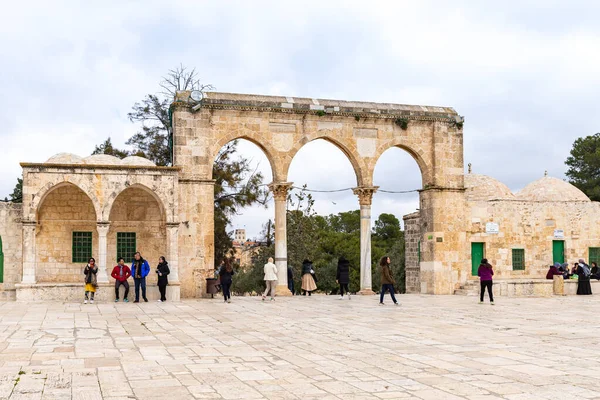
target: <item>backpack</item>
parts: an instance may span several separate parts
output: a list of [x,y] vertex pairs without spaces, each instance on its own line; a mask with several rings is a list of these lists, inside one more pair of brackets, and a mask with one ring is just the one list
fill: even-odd
[[589,278],[591,274],[589,267],[585,264],[580,263],[579,265],[581,268],[583,272],[584,277]]

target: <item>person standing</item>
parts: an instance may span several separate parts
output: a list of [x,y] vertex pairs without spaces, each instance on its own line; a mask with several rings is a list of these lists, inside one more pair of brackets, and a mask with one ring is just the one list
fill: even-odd
[[97,285],[97,280],[96,275],[97,277],[98,268],[95,264],[95,258],[90,258],[87,265],[84,269],[85,281],[85,295],[84,304],[87,304],[89,299],[91,304],[95,303],[94,302],[94,297]]
[[390,267],[391,260],[388,256],[384,256],[380,261],[381,271],[381,282],[382,286],[380,294],[380,305],[384,305],[384,296],[386,291],[389,291],[394,304],[398,306],[399,304],[395,297],[395,291],[394,287],[395,283],[395,280],[392,275]]
[[123,258],[119,257],[117,266],[114,267],[112,272],[111,277],[115,279],[115,302],[119,302],[119,289],[121,285],[125,287],[124,298],[124,302],[128,302],[128,295],[130,287],[129,286],[128,279],[131,275],[131,271],[129,267],[125,263]]
[[139,303],[139,292],[141,286],[142,292],[142,297],[145,302],[149,302],[146,296],[146,277],[150,271],[150,267],[147,261],[142,258],[140,252],[136,252],[132,264],[131,268],[132,274],[134,278],[135,292],[135,299],[134,303]]
[[235,273],[235,272],[231,264],[231,260],[229,258],[225,258],[220,267],[219,272],[221,286],[223,293],[224,301],[231,304],[231,293],[232,277]]
[[578,279],[578,284],[577,295],[592,295],[590,279],[591,272],[589,267],[583,259],[579,259],[577,271]]
[[294,283],[294,278],[293,271],[292,267],[288,265],[287,268],[288,290],[289,289],[293,296],[294,294],[295,296]]
[[308,293],[309,296],[311,296],[311,293],[317,289],[316,280],[316,275],[313,266],[312,262],[307,259],[304,259],[302,267],[302,288],[304,297]]
[[277,275],[278,271],[276,266],[273,262],[273,258],[270,257],[267,264],[264,265],[264,278],[266,286],[265,291],[262,296],[262,300],[264,301],[269,291],[271,296],[271,301],[274,301],[275,292],[277,281]]
[[349,264],[349,260],[348,262],[343,256],[339,258],[338,263],[336,277],[336,281],[339,285],[340,289],[340,299],[344,299],[344,290],[346,291],[349,300],[351,299],[349,289],[348,287],[349,283],[349,273],[350,269]]
[[493,292],[492,290],[493,286],[493,282],[492,278],[494,274],[492,265],[487,262],[489,261],[485,258],[481,260],[481,263],[478,269],[478,275],[480,278],[480,304],[483,304],[485,290],[487,288],[491,304],[494,305]]
[[157,284],[159,289],[160,294],[160,298],[157,302],[166,302],[166,288],[168,284],[168,276],[170,272],[167,261],[163,255],[159,259],[159,263],[156,269],[156,272],[158,276]]

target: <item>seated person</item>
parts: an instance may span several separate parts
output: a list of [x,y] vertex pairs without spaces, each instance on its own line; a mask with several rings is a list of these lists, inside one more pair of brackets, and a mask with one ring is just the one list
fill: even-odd
[[591,265],[591,273],[590,278],[600,280],[600,269],[597,264],[596,262],[592,262]]
[[560,265],[557,261],[554,265],[551,265],[546,276],[546,279],[550,279],[550,280],[554,279],[554,275],[561,276],[563,275],[563,273],[559,271]]

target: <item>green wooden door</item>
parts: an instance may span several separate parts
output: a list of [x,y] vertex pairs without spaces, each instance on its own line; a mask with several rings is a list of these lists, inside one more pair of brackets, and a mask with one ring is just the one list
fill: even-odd
[[564,241],[560,240],[554,240],[553,243],[553,263],[564,263]]
[[472,266],[472,274],[473,276],[477,276],[478,272],[478,268],[481,262],[481,261],[484,257],[484,243],[474,242],[471,243]]

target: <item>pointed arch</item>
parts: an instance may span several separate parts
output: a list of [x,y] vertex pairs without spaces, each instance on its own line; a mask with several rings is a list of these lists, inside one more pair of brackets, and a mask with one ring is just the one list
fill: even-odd
[[96,220],[99,221],[102,214],[102,208],[99,201],[96,196],[91,196],[80,186],[75,182],[66,177],[63,181],[57,183],[55,182],[50,182],[44,185],[34,196],[32,201],[31,210],[34,214],[34,220],[38,220],[40,211],[46,198],[57,189],[68,186],[72,186],[84,193],[91,203],[92,203],[95,213]]
[[125,192],[130,189],[141,189],[152,197],[156,202],[160,211],[161,221],[171,222],[167,220],[168,215],[163,199],[153,190],[147,186],[141,183],[136,183],[138,182],[129,185],[125,185],[119,190],[112,192],[110,196],[107,198],[106,203],[103,210],[103,216],[105,221],[110,221],[110,216],[115,202],[118,197]]
[[231,142],[237,140],[245,140],[255,145],[262,150],[268,161],[274,181],[280,180],[280,172],[277,165],[274,161],[276,152],[273,148],[264,142],[264,138],[259,137],[259,135],[246,133],[247,134],[233,134],[227,135],[222,138],[212,147],[211,156],[212,161],[209,175],[212,179],[212,167],[217,159],[219,153],[222,148]]

